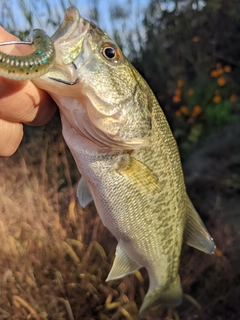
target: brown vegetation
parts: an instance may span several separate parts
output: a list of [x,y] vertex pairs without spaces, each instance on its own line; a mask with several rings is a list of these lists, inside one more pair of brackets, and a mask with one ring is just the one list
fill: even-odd
[[[116,242],[102,225],[93,205],[84,210],[76,203],[75,194],[72,184],[71,175],[75,177],[79,176],[71,158],[67,159],[65,144],[56,132],[48,131],[51,138],[36,137],[30,143],[26,144],[12,157],[8,159],[1,159],[0,164],[1,179],[0,194],[0,239],[1,243],[0,252],[0,285],[1,289],[0,304],[0,319],[7,319],[111,319],[120,319],[122,314],[128,319],[134,319],[137,309],[135,302],[135,288],[136,278],[127,279],[110,284],[104,282],[107,276],[114,254]],[[137,294],[137,300],[141,300],[141,295]]]

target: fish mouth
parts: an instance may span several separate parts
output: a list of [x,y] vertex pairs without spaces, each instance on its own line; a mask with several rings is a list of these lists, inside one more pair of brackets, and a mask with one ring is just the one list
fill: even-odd
[[85,19],[80,15],[78,9],[73,6],[68,8],[65,14],[64,20],[60,26],[50,39],[54,42],[56,52],[57,60],[56,62],[64,65],[68,65],[75,62],[74,61],[82,51],[84,40],[88,32],[93,26],[90,22]]
[[66,11],[64,19],[62,23],[55,33],[53,35],[51,38],[53,42],[55,42],[61,38],[66,41],[68,40],[68,37],[73,38],[71,37],[76,37],[83,34],[88,30],[90,26],[90,22],[85,19],[80,15],[78,10],[75,6],[70,6]]
[[74,85],[79,82],[78,71],[78,67],[75,60],[78,58],[82,63],[84,59],[83,52],[84,52],[83,48],[85,41],[84,41],[88,32],[91,27],[91,23],[82,17],[79,13],[76,7],[72,6],[67,9],[64,19],[57,31],[52,35],[51,40],[53,41],[55,50],[55,62],[53,66],[46,75],[50,79],[55,81],[61,83],[68,85]]
[[[63,38],[66,41],[68,36],[74,35],[74,32],[78,31],[79,35],[83,33],[87,30],[89,26],[89,22],[80,16],[79,12],[77,8],[73,6],[70,6],[66,11],[64,19],[62,23],[55,33],[53,35],[51,38],[53,42],[56,42],[59,38]],[[79,28],[78,29],[78,30],[75,29]]]

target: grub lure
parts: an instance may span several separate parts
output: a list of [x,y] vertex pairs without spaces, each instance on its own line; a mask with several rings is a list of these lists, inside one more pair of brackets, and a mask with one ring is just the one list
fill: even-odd
[[34,29],[31,34],[29,42],[24,42],[16,41],[1,43],[0,45],[15,44],[30,44],[35,50],[31,53],[23,56],[7,54],[0,51],[0,76],[2,76],[16,80],[29,80],[37,78],[47,73],[50,68],[52,68],[55,62],[55,51],[54,44],[50,37],[43,30],[39,29]]

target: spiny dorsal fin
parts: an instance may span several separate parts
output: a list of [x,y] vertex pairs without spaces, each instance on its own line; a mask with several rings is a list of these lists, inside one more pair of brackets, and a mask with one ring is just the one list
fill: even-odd
[[189,245],[199,250],[209,254],[213,254],[216,247],[214,242],[212,238],[208,232],[201,219],[189,198],[188,199],[187,214],[187,218],[184,233],[184,241]]
[[77,191],[77,197],[80,205],[84,208],[92,201],[93,201],[93,198],[83,177],[82,176],[78,184]]
[[144,299],[143,303],[140,308],[139,313],[140,318],[143,318],[146,310],[151,307],[155,305],[160,303],[166,306],[174,307],[182,303],[182,291],[181,284],[179,276],[177,276],[176,280],[166,289],[167,288],[159,287],[154,289],[150,292],[148,292]]
[[130,258],[127,254],[122,247],[120,243],[118,243],[116,250],[116,254],[112,267],[108,276],[106,280],[106,282],[111,280],[115,280],[123,277],[129,274],[131,274],[138,270],[141,266],[135,261]]

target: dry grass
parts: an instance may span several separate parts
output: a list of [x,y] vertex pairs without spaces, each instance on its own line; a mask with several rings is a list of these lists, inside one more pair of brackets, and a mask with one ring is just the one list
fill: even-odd
[[[75,192],[71,184],[71,175],[79,176],[74,166],[67,159],[65,145],[57,133],[54,138],[42,140],[40,136],[24,146],[10,159],[1,159],[0,164],[1,179],[0,192],[1,203],[0,208],[0,274],[0,319],[107,319],[119,319],[123,313],[129,319],[136,319],[137,307],[133,301],[135,297],[135,284],[137,280],[132,277],[129,281],[117,282],[112,286],[105,284],[104,280],[107,276],[114,254],[116,242],[102,225],[93,205],[86,210],[82,210],[75,200]],[[108,245],[103,248],[102,244],[104,240]]]
[[[75,190],[79,175],[57,129],[51,128],[44,132],[42,131],[29,142],[24,144],[12,158],[0,160],[1,183],[0,188],[0,296],[0,319],[70,320],[87,319],[105,320],[109,319],[116,320],[124,319],[131,320],[138,319],[138,308],[142,302],[148,284],[146,272],[127,277],[119,281],[113,281],[108,284],[104,282],[110,269],[115,251],[116,241],[102,225],[93,205],[84,210],[76,203]],[[235,287],[236,291],[230,290],[240,275],[236,271],[237,265],[233,266],[231,260],[234,255],[239,254],[239,247],[233,248],[227,257],[228,250],[234,243],[231,230],[227,224],[222,224],[221,216],[213,223],[216,216],[216,211],[209,223],[217,242],[221,244],[222,255],[211,257],[189,249],[184,249],[181,273],[184,291],[192,295],[198,302],[186,295],[183,306],[178,309],[178,314],[172,310],[153,309],[147,319],[227,319],[235,319],[232,312],[228,318],[218,314],[214,318],[211,311],[220,307],[224,309],[231,299],[230,309],[236,307],[236,300],[239,296],[240,286]],[[199,302],[202,306],[202,310],[198,310]],[[223,281],[224,285],[220,285],[218,281]]]

